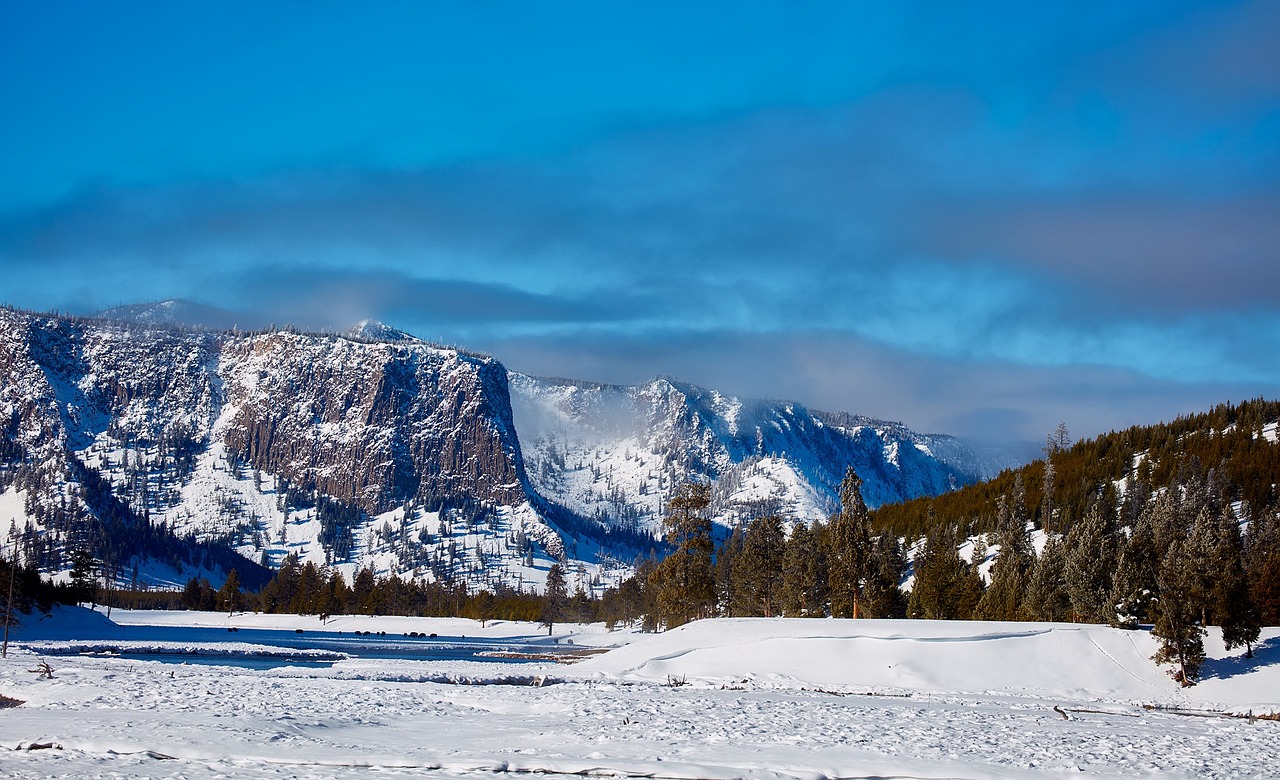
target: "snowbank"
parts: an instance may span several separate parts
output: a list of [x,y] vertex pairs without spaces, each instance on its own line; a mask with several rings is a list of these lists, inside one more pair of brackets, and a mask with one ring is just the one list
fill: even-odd
[[1216,706],[1259,711],[1280,710],[1280,629],[1267,629],[1253,659],[1244,660],[1242,649],[1227,653],[1215,628],[1206,639],[1205,680],[1193,689],[1182,689],[1152,659],[1157,643],[1149,633],[1094,625],[962,621],[747,619],[722,619],[695,622],[662,634],[654,635],[575,665],[574,672],[621,679],[666,682],[672,678],[723,684],[744,681],[777,685],[885,692],[920,692],[1018,696],[1079,701],[1100,700],[1178,705]]

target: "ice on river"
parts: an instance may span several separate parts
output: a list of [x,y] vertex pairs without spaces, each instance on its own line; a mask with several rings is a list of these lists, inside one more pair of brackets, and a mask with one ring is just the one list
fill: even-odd
[[[1216,633],[1207,638],[1206,680],[1184,691],[1149,660],[1155,643],[1146,633],[1068,624],[757,619],[704,621],[658,635],[606,631],[602,626],[558,626],[554,638],[532,624],[440,619],[341,617],[323,626],[313,617],[114,611],[111,621],[86,610],[63,610],[46,622],[31,618],[0,665],[0,694],[26,704],[0,710],[0,777],[106,777],[211,778],[403,776],[492,777],[494,772],[684,778],[771,777],[1007,777],[1056,776],[1267,777],[1280,765],[1280,722],[1223,717],[1216,712],[1280,711],[1280,629],[1265,630],[1254,660],[1224,650]],[[438,634],[439,641],[486,641],[530,651],[613,648],[572,664],[348,657],[325,668],[283,665],[270,668],[163,663],[124,655],[41,655],[61,643],[103,648],[125,640],[205,651],[172,638],[196,622],[212,628],[324,631]],[[54,668],[52,680],[30,672],[43,657]]]

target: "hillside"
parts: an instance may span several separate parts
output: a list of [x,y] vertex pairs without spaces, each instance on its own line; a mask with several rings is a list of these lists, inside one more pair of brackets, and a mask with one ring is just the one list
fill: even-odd
[[[880,506],[872,514],[877,528],[914,539],[937,527],[955,525],[970,532],[994,530],[1001,496],[1010,497],[1019,478],[1025,490],[1025,504],[1035,527],[1064,532],[1085,515],[1089,502],[1100,495],[1117,509],[1127,501],[1139,508],[1153,492],[1186,479],[1190,469],[1212,484],[1207,488],[1223,495],[1243,518],[1277,505],[1277,482],[1280,478],[1280,447],[1277,442],[1280,402],[1258,399],[1234,405],[1222,404],[1208,412],[1180,417],[1172,422],[1111,432],[1067,447],[1050,447],[1050,456],[951,493]],[[1050,465],[1051,489],[1046,491],[1046,462]]]

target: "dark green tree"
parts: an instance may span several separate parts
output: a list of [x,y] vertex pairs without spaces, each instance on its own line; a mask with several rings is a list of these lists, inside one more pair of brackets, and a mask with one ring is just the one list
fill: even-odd
[[72,554],[70,576],[70,582],[77,602],[89,602],[95,605],[97,598],[97,578],[98,562],[88,550],[82,548],[77,550]]
[[733,563],[735,602],[742,604],[742,615],[771,617],[779,613],[782,569],[782,561],[785,549],[785,534],[781,519],[775,515],[753,520],[745,532],[742,551]]
[[552,634],[555,623],[562,620],[569,601],[568,586],[564,571],[559,563],[553,563],[548,572],[545,585],[544,603],[541,615],[541,623],[548,628],[548,635]]
[[1195,594],[1197,588],[1194,555],[1186,539],[1176,539],[1163,558],[1158,581],[1159,593],[1153,635],[1160,640],[1160,646],[1153,658],[1157,663],[1172,663],[1177,666],[1170,674],[1185,688],[1198,682],[1200,669],[1205,656],[1203,641],[1203,628],[1199,622],[1200,610]]
[[900,584],[907,567],[907,559],[900,540],[888,533],[883,533],[872,543],[870,573],[866,583],[865,616],[871,618],[904,618],[907,613],[907,596],[901,589]]
[[958,530],[953,525],[938,529],[925,538],[924,545],[914,562],[915,578],[908,602],[908,617],[919,619],[972,619],[984,587],[976,569],[958,554]]
[[749,614],[749,606],[742,602],[743,596],[741,589],[736,587],[735,576],[736,571],[735,564],[742,553],[745,543],[746,526],[738,523],[715,552],[714,571],[716,598],[720,614],[727,617],[743,616]]
[[653,581],[656,588],[657,612],[661,623],[669,628],[712,615],[715,603],[712,528],[707,512],[710,502],[710,488],[704,484],[689,482],[678,486],[668,503],[668,511],[664,521],[667,541],[675,549],[657,567]]
[[1158,587],[1157,580],[1161,556],[1155,545],[1153,532],[1147,513],[1143,513],[1127,539],[1120,540],[1116,569],[1113,579],[1110,602],[1114,610],[1108,614],[1110,624],[1117,627],[1131,629],[1153,620]]
[[802,523],[794,526],[785,546],[782,565],[781,596],[783,613],[790,617],[822,617],[825,613],[825,607],[827,599],[826,586],[825,556],[813,530]]
[[227,610],[229,616],[244,609],[244,595],[241,590],[238,572],[234,567],[228,574],[218,593],[217,600],[219,608]]
[[1046,541],[1045,545],[1033,568],[1023,603],[1024,608],[1029,617],[1036,620],[1056,622],[1065,620],[1070,610],[1070,602],[1065,585],[1065,552],[1062,537],[1056,534],[1051,534]]
[[845,618],[858,618],[866,582],[871,569],[869,514],[861,493],[862,480],[850,466],[841,485],[841,511],[832,517],[827,528],[827,541],[828,587],[832,616]]
[[998,504],[996,538],[1000,548],[991,570],[991,582],[978,605],[977,615],[980,619],[1011,621],[1025,618],[1022,602],[1030,580],[1034,557],[1028,532],[1024,490],[1020,475],[1015,480],[1012,500],[1001,497]]
[[1246,650],[1246,657],[1253,657],[1253,646],[1259,638],[1261,623],[1258,612],[1253,604],[1243,558],[1244,550],[1238,520],[1227,505],[1219,515],[1217,540],[1209,566],[1216,574],[1211,583],[1210,597],[1215,621],[1221,626],[1225,646],[1228,650],[1243,646]]
[[1115,609],[1110,602],[1117,555],[1117,533],[1110,511],[1099,501],[1094,501],[1084,519],[1072,527],[1065,540],[1065,580],[1074,618],[1077,622],[1110,623]]

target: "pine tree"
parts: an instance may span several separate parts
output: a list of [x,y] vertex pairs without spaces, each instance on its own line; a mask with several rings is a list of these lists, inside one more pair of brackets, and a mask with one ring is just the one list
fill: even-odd
[[92,554],[86,548],[76,549],[72,556],[72,562],[69,577],[77,602],[86,602],[95,603],[97,594],[97,583],[96,579],[98,563]]
[[870,570],[870,544],[868,511],[861,495],[861,480],[852,467],[849,467],[841,487],[841,511],[832,518],[827,530],[828,587],[831,601],[831,612],[834,617],[858,618],[865,582]]
[[1160,511],[1155,505],[1140,513],[1128,539],[1121,543],[1111,593],[1110,603],[1113,607],[1108,616],[1112,625],[1124,628],[1136,628],[1138,624],[1150,622],[1154,617],[1154,605],[1158,588],[1157,577],[1160,566],[1161,555],[1155,544],[1155,514]]
[[1199,623],[1200,609],[1194,598],[1196,587],[1193,554],[1186,539],[1176,539],[1163,558],[1158,581],[1159,591],[1156,619],[1152,634],[1162,642],[1153,659],[1158,663],[1175,663],[1178,667],[1170,673],[1184,688],[1194,685],[1199,677],[1200,667],[1204,659],[1203,628]]
[[232,568],[218,593],[218,605],[223,609],[227,609],[229,617],[238,611],[242,611],[244,607],[243,602],[244,595],[241,591],[239,575],[237,570]]
[[1271,626],[1280,625],[1280,518],[1273,508],[1257,509],[1249,526],[1245,555],[1252,602],[1257,610],[1261,624]]
[[1035,620],[1056,622],[1065,620],[1070,609],[1070,602],[1065,583],[1065,552],[1062,537],[1054,534],[1049,536],[1042,551],[1033,568],[1023,603],[1026,613]]
[[946,526],[927,536],[922,549],[915,559],[915,578],[908,602],[908,617],[927,619],[971,619],[982,596],[982,581],[975,568],[958,555],[958,530],[953,526]]
[[865,604],[867,617],[878,618],[904,618],[907,613],[907,597],[900,587],[902,576],[908,565],[901,541],[886,532],[878,537],[872,547],[870,574],[867,583]]
[[1239,530],[1239,523],[1228,505],[1219,516],[1217,540],[1209,566],[1215,573],[1211,585],[1210,598],[1215,622],[1221,627],[1225,646],[1228,650],[1241,646],[1246,647],[1246,657],[1253,657],[1252,645],[1258,641],[1261,623],[1258,612],[1253,605],[1243,560],[1243,544]]
[[1110,603],[1117,552],[1116,531],[1109,512],[1100,501],[1095,501],[1082,521],[1076,524],[1067,535],[1064,572],[1067,589],[1075,619],[1081,622],[1108,623],[1114,611]]
[[656,598],[658,615],[664,626],[670,628],[711,614],[714,607],[713,546],[710,520],[705,514],[710,502],[710,489],[706,484],[684,483],[677,488],[668,505],[668,513],[664,520],[667,540],[675,549],[657,567],[653,581],[657,588]]
[[991,570],[991,582],[978,605],[977,615],[980,619],[1009,621],[1023,619],[1022,601],[1029,582],[1034,561],[1027,525],[1023,484],[1019,474],[1015,479],[1013,500],[1007,502],[1002,495],[998,504],[997,539],[1001,547]]
[[805,524],[796,524],[787,540],[783,556],[783,570],[781,586],[782,609],[788,617],[820,617],[824,615],[826,600],[826,584],[825,557],[814,532]]
[[546,626],[550,636],[556,622],[562,620],[569,600],[567,581],[562,566],[557,562],[550,567],[546,578],[544,599],[541,614],[541,623]]
[[716,601],[719,606],[719,613],[727,617],[743,616],[749,613],[749,607],[742,602],[743,596],[740,590],[736,588],[735,573],[735,563],[742,553],[745,543],[745,526],[741,524],[735,526],[723,543],[716,549],[714,568]]
[[735,601],[741,605],[741,611],[735,614],[770,617],[779,613],[779,598],[782,562],[785,546],[785,535],[780,517],[770,516],[753,520],[746,530],[741,554],[733,561]]

